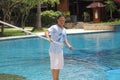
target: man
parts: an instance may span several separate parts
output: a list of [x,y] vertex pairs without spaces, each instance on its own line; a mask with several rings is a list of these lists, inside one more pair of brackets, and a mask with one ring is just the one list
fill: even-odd
[[[50,57],[50,62],[52,71],[53,79],[54,80],[59,80],[59,75],[60,69],[62,69],[64,65],[64,60],[63,51],[63,47],[64,46],[60,45],[61,44],[63,44],[63,43],[67,45],[70,50],[73,50],[73,48],[69,43],[67,40],[66,31],[66,29],[64,28],[65,20],[64,14],[63,16],[62,14],[58,16],[57,19],[57,24],[53,25],[49,28],[47,29],[49,30],[45,31],[45,35],[50,42],[51,42],[50,45],[49,53]],[[60,43],[60,44],[59,44],[53,43],[55,42]]]

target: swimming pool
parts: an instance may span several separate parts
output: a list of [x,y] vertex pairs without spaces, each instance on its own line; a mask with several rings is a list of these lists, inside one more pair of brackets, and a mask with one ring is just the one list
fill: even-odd
[[[68,39],[69,41],[73,46],[75,50],[71,51],[65,46],[64,48],[65,64],[64,68],[61,70],[60,75],[60,79],[65,80],[119,80],[120,78],[120,44],[120,32],[107,32],[103,33],[98,33],[80,34],[76,34],[68,35]],[[19,39],[1,40],[0,43],[0,74],[4,73],[7,74],[15,74],[23,76],[27,78],[27,80],[52,80],[50,67],[49,64],[49,57],[48,53],[49,43],[46,41],[42,39],[35,37],[31,37],[33,38],[23,38]]]

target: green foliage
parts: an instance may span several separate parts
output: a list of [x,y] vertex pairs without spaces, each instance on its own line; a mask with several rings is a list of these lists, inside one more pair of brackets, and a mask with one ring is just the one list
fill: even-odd
[[70,16],[70,12],[68,11],[66,12],[61,12],[66,16]]
[[106,3],[106,5],[106,7],[105,5],[106,10],[110,12],[110,16],[112,20],[112,13],[115,11],[116,7],[116,6],[113,0],[108,0],[104,2]]
[[116,6],[113,0],[108,0],[104,3],[106,3],[106,10],[108,11],[112,10],[110,11],[114,11],[116,8]]
[[56,17],[60,14],[62,13],[59,11],[55,11],[55,12],[51,10],[49,11],[45,11],[41,13],[42,26],[50,27],[49,26],[56,23]]
[[112,25],[120,25],[120,19],[115,19],[115,20],[111,22],[107,21],[109,22],[102,22],[99,24],[103,24]]
[[59,4],[60,3],[59,0],[42,0],[40,1],[44,3],[45,2],[46,2],[50,4],[52,5],[50,6],[55,6],[55,3]]
[[28,17],[26,21],[26,26],[35,26],[36,22],[36,13],[31,12]]

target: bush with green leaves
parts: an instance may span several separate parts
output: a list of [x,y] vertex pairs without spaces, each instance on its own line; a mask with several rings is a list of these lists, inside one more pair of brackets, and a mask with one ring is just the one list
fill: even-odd
[[47,10],[48,11],[43,11],[41,14],[41,16],[42,26],[49,27],[54,24],[56,23],[56,18],[59,14],[63,13],[59,11]]

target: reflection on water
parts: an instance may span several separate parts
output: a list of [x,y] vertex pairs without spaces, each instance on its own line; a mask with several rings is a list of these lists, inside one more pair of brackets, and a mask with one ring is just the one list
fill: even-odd
[[[71,39],[71,37],[69,37],[71,41],[71,42],[75,48],[75,50],[71,53],[74,54],[69,57],[71,58],[66,57],[67,59],[66,61],[71,63],[67,63],[69,64],[74,64],[70,66],[74,67],[72,66],[78,66],[76,67],[75,67],[73,71],[77,68],[78,71],[77,74],[74,75],[75,79],[76,80],[119,80],[120,78],[120,76],[119,77],[117,76],[116,78],[115,74],[118,74],[119,71],[117,72],[113,72],[114,70],[118,71],[116,70],[120,69],[120,45],[117,44],[120,44],[120,34],[119,32],[115,33],[113,32],[109,32],[111,33],[104,33],[88,34],[84,34],[81,36],[77,35],[73,36],[74,38],[75,39]],[[69,76],[69,80],[73,80],[70,78],[73,76]],[[110,76],[114,77],[111,79],[108,77]],[[71,73],[72,75],[72,72],[70,68]],[[67,61],[67,60],[71,59],[69,60],[71,61]],[[111,74],[108,73],[112,72],[111,73]],[[77,75],[78,73],[79,75]],[[77,77],[79,76],[79,78]],[[67,80],[67,78],[65,79]],[[120,72],[119,74],[120,75]],[[115,76],[112,76],[113,75]]]
[[101,65],[97,63],[97,61],[92,60],[96,57],[88,56],[90,57],[86,56],[82,57],[78,54],[79,55],[75,54],[77,55],[72,54],[74,55],[68,55],[70,56],[66,55],[65,57],[66,61],[65,60],[66,65],[65,70],[62,72],[65,73],[67,72],[67,74],[64,74],[64,78],[62,79],[67,80],[74,80],[72,79],[77,80],[104,80],[106,78],[106,74],[105,69],[106,71],[107,67],[101,66]]

